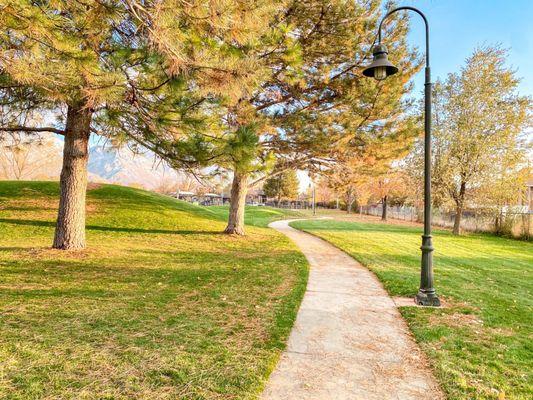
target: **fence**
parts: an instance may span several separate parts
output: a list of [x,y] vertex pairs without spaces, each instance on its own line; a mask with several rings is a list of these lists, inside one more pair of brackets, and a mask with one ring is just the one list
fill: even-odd
[[[533,213],[521,212],[506,212],[496,216],[486,211],[470,210],[465,210],[461,217],[461,229],[472,232],[487,232],[505,234],[520,238],[531,239],[533,226]],[[415,207],[401,206],[393,206],[387,208],[387,218],[416,222],[423,222],[423,210]],[[435,209],[432,214],[432,225],[450,228],[454,227],[455,213]],[[362,213],[377,216],[382,216],[382,205],[362,206]]]

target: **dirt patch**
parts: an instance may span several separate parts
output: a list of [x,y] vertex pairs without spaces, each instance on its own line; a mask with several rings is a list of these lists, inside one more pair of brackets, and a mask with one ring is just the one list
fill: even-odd
[[432,325],[444,325],[455,328],[460,327],[471,326],[476,326],[483,327],[483,321],[476,315],[472,314],[456,313],[450,314],[433,315],[429,317],[429,323]]
[[27,291],[47,290],[51,290],[53,288],[52,287],[48,285],[36,284],[28,285],[30,284],[14,284],[12,285],[0,285],[0,290],[6,290]]
[[93,182],[89,182],[87,185],[87,191],[95,190],[100,188],[104,185],[101,183]]
[[53,249],[51,246],[52,242],[52,238],[50,238],[50,247],[31,247],[24,249],[18,249],[13,255],[14,258],[19,259],[44,260],[57,260],[58,258],[68,260],[76,260],[85,259],[95,254],[98,254],[98,250],[93,248],[89,248],[81,250],[65,250]]
[[[393,300],[397,307],[419,307],[423,308],[428,306],[422,306],[415,303],[415,301],[414,297],[394,297]],[[439,298],[441,302],[441,306],[439,307],[429,307],[432,308],[447,308],[450,306],[447,301],[446,301],[441,298]]]

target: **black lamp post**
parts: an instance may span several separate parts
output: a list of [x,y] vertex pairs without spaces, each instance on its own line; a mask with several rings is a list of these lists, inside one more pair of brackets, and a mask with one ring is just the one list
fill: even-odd
[[378,30],[378,44],[374,46],[373,51],[374,61],[362,72],[366,76],[381,80],[398,72],[398,68],[391,64],[387,58],[388,53],[386,47],[381,44],[381,30],[384,20],[392,14],[401,10],[409,10],[418,13],[423,19],[425,24],[426,46],[425,59],[426,63],[425,72],[425,86],[424,99],[425,103],[424,120],[425,133],[424,138],[424,230],[422,237],[422,244],[421,277],[420,288],[415,298],[415,303],[426,306],[440,306],[440,301],[436,294],[433,283],[433,271],[432,254],[434,249],[432,244],[431,227],[431,91],[432,93],[431,85],[429,55],[429,26],[426,16],[419,10],[413,7],[403,6],[394,9],[387,13],[381,21]]
[[316,216],[316,194],[315,185],[313,181],[312,180],[309,184],[309,189],[311,190],[312,200],[312,210],[313,216]]

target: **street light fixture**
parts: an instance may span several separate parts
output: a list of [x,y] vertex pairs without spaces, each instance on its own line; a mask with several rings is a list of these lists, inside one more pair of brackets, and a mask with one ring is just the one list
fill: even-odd
[[398,72],[398,68],[389,62],[387,58],[388,52],[386,46],[379,44],[373,47],[373,54],[374,58],[372,63],[363,71],[363,74],[368,77],[372,77],[379,81],[384,80],[388,76],[392,75]]
[[373,47],[373,61],[368,67],[363,70],[363,75],[374,78],[380,81],[398,72],[398,68],[391,64],[387,58],[388,52],[386,48],[381,42],[381,31],[384,20],[394,13],[403,10],[414,11],[424,19],[426,42],[425,60],[424,123],[425,132],[424,139],[424,232],[422,236],[422,241],[421,278],[419,290],[415,298],[415,302],[420,305],[427,306],[440,306],[440,301],[434,288],[433,267],[432,257],[434,249],[432,244],[431,225],[431,97],[432,87],[430,74],[429,51],[429,26],[426,16],[419,10],[413,7],[407,6],[403,6],[391,10],[383,17],[379,25],[378,32],[378,44]]

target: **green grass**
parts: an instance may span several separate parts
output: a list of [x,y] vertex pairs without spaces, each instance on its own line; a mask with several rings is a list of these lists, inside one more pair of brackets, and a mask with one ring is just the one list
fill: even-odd
[[271,229],[249,226],[246,238],[220,234],[225,225],[223,209],[215,211],[136,189],[105,185],[88,191],[87,251],[65,252],[50,249],[57,209],[58,185],[52,182],[0,182],[0,399],[255,399],[284,346],[304,292],[307,278],[307,262],[288,239]]
[[[283,219],[292,218],[301,218],[306,216],[303,212],[287,209],[283,209],[260,206],[246,206],[245,213],[245,224],[261,227],[267,227],[270,222]],[[209,210],[218,218],[226,220],[229,211],[228,206],[213,206],[206,208]]]
[[[449,399],[533,399],[532,373],[533,361],[533,247],[531,243],[475,233],[457,238],[447,231],[438,231],[434,233],[436,289],[450,307],[438,309],[403,307],[401,311],[420,345],[428,356],[438,378]],[[390,294],[396,296],[415,296],[419,280],[421,228],[377,223],[322,221],[295,221],[291,225],[324,238],[348,253],[375,272]]]

